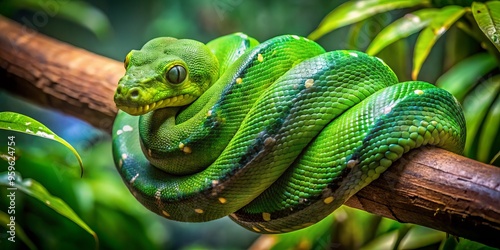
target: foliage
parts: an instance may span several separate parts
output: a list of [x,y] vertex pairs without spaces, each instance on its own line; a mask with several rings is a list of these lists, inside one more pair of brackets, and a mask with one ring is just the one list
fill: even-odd
[[[68,143],[64,139],[60,137],[45,126],[36,120],[21,114],[16,113],[12,112],[0,112],[0,129],[8,130],[32,135],[56,141],[60,143],[70,150],[75,155],[77,159],[83,174],[83,163],[80,156],[76,150]],[[12,143],[12,146],[15,146],[15,143]],[[15,159],[14,155],[10,157],[14,157],[14,161]]]
[[[15,200],[15,191],[20,191],[37,199],[47,206],[51,208],[61,215],[67,218],[75,223],[92,235],[97,243],[98,239],[94,231],[82,220],[75,213],[65,202],[57,197],[52,196],[41,184],[34,180],[30,179],[23,181],[19,172],[16,172],[16,150],[15,135],[8,135],[7,152],[1,156],[7,161],[9,166],[7,172],[0,173],[0,186],[4,186],[12,190],[13,197]],[[83,172],[83,164],[80,156],[74,148],[63,139],[39,122],[29,117],[12,112],[0,112],[0,129],[8,130],[27,134],[57,141],[72,151],[77,158]],[[21,233],[21,239],[31,248],[33,248],[33,243]],[[15,209],[9,209],[9,215],[15,215]],[[8,216],[4,212],[3,217]],[[21,232],[25,231],[20,228]],[[6,223],[2,225],[8,225]]]
[[23,20],[25,25],[27,25],[36,30],[36,26],[41,26],[48,21],[49,16],[53,17],[57,16],[58,17],[75,23],[84,27],[100,38],[106,37],[111,32],[111,25],[106,15],[98,9],[84,1],[48,1],[43,4],[38,0],[7,0],[0,3],[0,14],[6,15],[10,15],[18,9],[30,10],[36,12],[33,16],[32,20],[26,19]]

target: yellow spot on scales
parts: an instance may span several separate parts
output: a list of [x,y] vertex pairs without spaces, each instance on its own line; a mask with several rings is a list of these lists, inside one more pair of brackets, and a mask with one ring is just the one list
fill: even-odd
[[270,213],[263,212],[265,213],[262,213],[263,220],[266,221],[270,221],[271,220],[271,216]]
[[259,62],[263,62],[264,59],[262,54],[259,53],[257,58]]
[[221,204],[225,204],[227,201],[228,200],[222,197],[219,197],[218,199]]
[[314,80],[312,79],[307,79],[305,82],[305,87],[308,88],[312,87],[314,83]]
[[192,151],[190,147],[186,146],[185,145],[182,151],[187,154],[193,153],[192,152]]
[[163,210],[162,209],[162,214],[166,217],[170,217],[170,215],[167,211]]
[[198,209],[194,209],[195,212],[199,214],[201,214],[205,212],[201,209],[197,208]]
[[[242,78],[237,78],[236,81],[237,84],[241,84],[243,80]],[[259,55],[260,55],[260,54],[259,53]]]
[[179,149],[185,153],[188,154],[192,153],[192,152],[191,148],[185,145],[184,143],[180,142],[179,145]]
[[418,89],[414,91],[415,94],[420,95],[424,94],[424,91]]
[[256,232],[260,232],[262,231],[257,228],[258,227],[252,226],[252,230],[254,230]]
[[326,198],[322,201],[326,204],[329,204],[334,201],[334,197],[331,196]]

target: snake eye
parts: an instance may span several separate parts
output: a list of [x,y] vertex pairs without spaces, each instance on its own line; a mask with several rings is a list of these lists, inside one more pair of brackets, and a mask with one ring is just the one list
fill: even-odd
[[127,54],[124,60],[124,65],[125,69],[127,69],[130,62],[130,58],[132,53],[131,52]]
[[167,80],[171,83],[175,84],[179,84],[183,82],[185,79],[187,75],[186,69],[182,66],[178,65],[176,65],[171,68],[168,71],[166,75]]

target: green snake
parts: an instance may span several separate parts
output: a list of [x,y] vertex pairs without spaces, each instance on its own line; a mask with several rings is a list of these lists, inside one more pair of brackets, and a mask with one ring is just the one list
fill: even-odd
[[375,179],[406,152],[423,145],[433,145],[458,153],[464,149],[465,123],[461,106],[451,94],[428,83],[419,81],[399,82],[392,70],[380,59],[361,52],[341,50],[327,52],[314,41],[294,35],[279,36],[261,43],[241,32],[218,38],[205,44],[193,40],[169,38],[156,38],[148,42],[139,50],[132,50],[125,58],[126,73],[119,82],[114,99],[119,110],[113,128],[113,153],[115,164],[125,183],[136,199],[153,212],[172,220],[192,222],[208,221],[229,215],[232,220],[252,231],[262,233],[277,233],[288,232],[312,225],[324,218],[341,205],[351,196]]

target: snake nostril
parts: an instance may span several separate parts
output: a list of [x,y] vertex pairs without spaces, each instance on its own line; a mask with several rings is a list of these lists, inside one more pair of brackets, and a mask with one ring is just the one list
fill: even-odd
[[120,86],[118,86],[116,92],[116,94],[121,95],[122,89],[122,87]]
[[133,89],[129,91],[131,92],[129,93],[131,98],[137,98],[139,95],[139,90],[137,89]]

